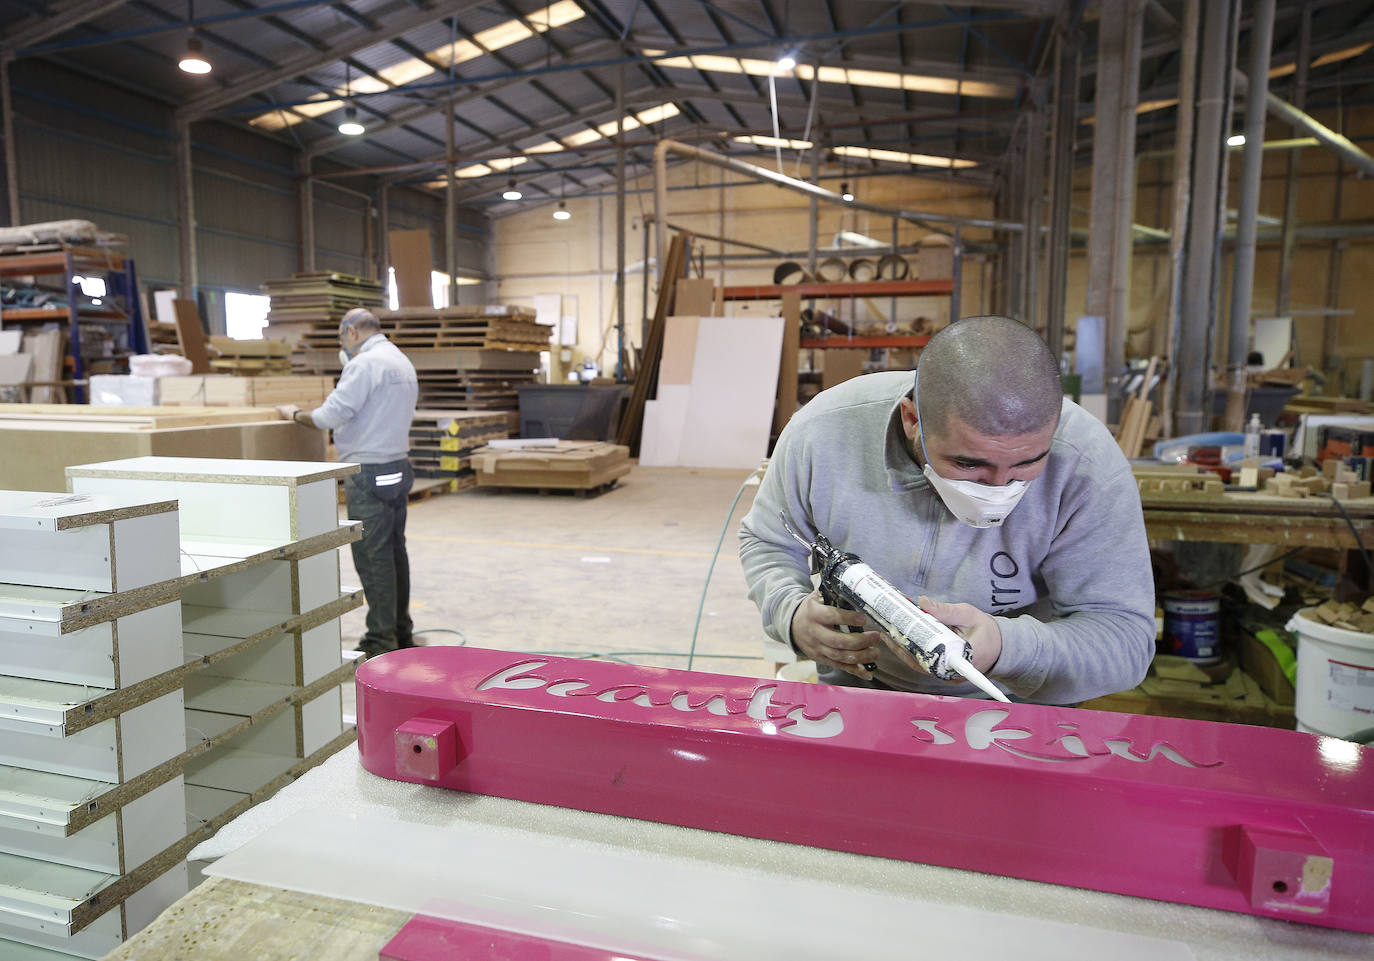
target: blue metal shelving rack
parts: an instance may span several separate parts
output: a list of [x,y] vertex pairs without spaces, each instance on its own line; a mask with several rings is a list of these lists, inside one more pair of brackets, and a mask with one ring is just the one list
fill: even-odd
[[[134,260],[121,254],[97,248],[75,246],[49,251],[0,255],[0,279],[31,276],[35,278],[60,274],[63,278],[60,287],[66,292],[66,305],[58,307],[0,307],[0,328],[19,326],[27,327],[66,319],[68,352],[72,360],[75,401],[85,404],[88,394],[85,386],[86,362],[82,350],[82,325],[101,324],[124,330],[124,342],[119,346],[130,354],[149,353],[148,335],[139,295]],[[90,304],[76,277],[100,277],[105,281],[106,293],[98,307]]]

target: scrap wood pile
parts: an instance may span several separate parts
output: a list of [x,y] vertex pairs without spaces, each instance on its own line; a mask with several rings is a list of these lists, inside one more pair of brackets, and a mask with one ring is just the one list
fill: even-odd
[[471,453],[491,441],[505,439],[510,434],[506,414],[447,410],[417,409],[411,426],[409,457],[417,477],[438,478],[453,481],[453,490],[474,486],[477,482],[471,464]]
[[1350,602],[1339,602],[1330,599],[1305,613],[1321,622],[1334,627],[1364,633],[1374,633],[1374,596],[1365,600],[1361,606]]

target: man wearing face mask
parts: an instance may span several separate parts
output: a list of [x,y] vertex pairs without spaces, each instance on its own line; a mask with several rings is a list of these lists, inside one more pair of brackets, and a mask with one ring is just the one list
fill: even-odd
[[418,389],[416,371],[408,358],[382,334],[379,319],[365,308],[354,308],[343,316],[339,329],[343,369],[337,384],[322,406],[310,413],[289,404],[277,407],[282,418],[332,431],[341,462],[361,463],[361,472],[344,478],[349,518],[363,521],[363,537],[351,545],[355,568],[362,583],[368,608],[365,633],[357,649],[367,657],[414,645],[409,612],[409,568],[405,542],[407,499],[414,477],[408,458],[410,426],[415,412]]
[[1104,425],[1062,395],[1056,359],[1034,330],[1006,317],[965,318],[935,334],[921,354],[917,372],[884,372],[858,377],[818,395],[793,417],[780,437],[758,494],[740,530],[740,552],[750,596],[760,608],[767,633],[816,662],[824,683],[940,694],[984,696],[968,683],[937,680],[898,658],[861,614],[828,606],[812,591],[806,552],[786,533],[780,513],[808,541],[822,533],[841,551],[853,553],[971,643],[974,665],[1012,698],[1064,705],[1133,687],[1143,678],[1154,652],[1155,621],[1152,573],[1137,487],[1128,463]]

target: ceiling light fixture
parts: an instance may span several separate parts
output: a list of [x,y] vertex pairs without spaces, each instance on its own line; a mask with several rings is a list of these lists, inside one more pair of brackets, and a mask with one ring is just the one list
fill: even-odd
[[502,200],[513,201],[522,199],[523,195],[521,191],[517,188],[515,178],[511,178],[508,183],[508,187],[502,194]]
[[1246,138],[1244,134],[1236,134],[1228,137],[1226,142],[1228,146],[1232,147],[1243,146],[1246,142]]
[[564,221],[571,219],[572,213],[567,209],[564,201],[560,200],[557,207],[552,215],[555,220]]
[[785,55],[778,60],[776,65],[779,72],[788,72],[793,70],[797,67],[797,62],[791,55]]
[[178,63],[179,69],[189,74],[202,75],[210,73],[213,65],[203,56],[203,45],[201,40],[194,35],[187,38],[186,52]]
[[202,40],[195,35],[192,25],[194,21],[193,6],[193,0],[188,0],[188,13],[187,18],[188,34],[185,53],[178,63],[179,69],[189,74],[200,75],[209,74],[212,70],[212,64],[204,57]]
[[848,182],[842,182],[841,187],[841,196],[843,201],[848,202],[852,202],[855,200],[855,196],[850,190]]
[[[349,102],[345,108],[344,114],[345,119],[339,123],[337,129],[340,134],[348,136],[359,136],[365,133],[365,126],[357,120],[357,110],[355,105]],[[345,91],[345,96],[348,97],[351,91],[350,65],[345,61],[346,78]]]

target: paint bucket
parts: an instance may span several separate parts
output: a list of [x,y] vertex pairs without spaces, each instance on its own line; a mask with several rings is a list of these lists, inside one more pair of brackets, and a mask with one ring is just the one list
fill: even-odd
[[1335,627],[1322,622],[1310,613],[1311,608],[1296,612],[1285,627],[1298,636],[1296,695],[1295,712],[1298,730],[1336,737],[1346,737],[1374,727],[1374,635]]
[[1281,458],[1285,457],[1288,439],[1287,431],[1282,429],[1266,429],[1261,431],[1259,453],[1263,456]]
[[1175,591],[1162,595],[1163,619],[1163,653],[1180,656],[1200,664],[1216,664],[1220,659],[1219,615],[1221,598],[1216,594],[1204,591]]

